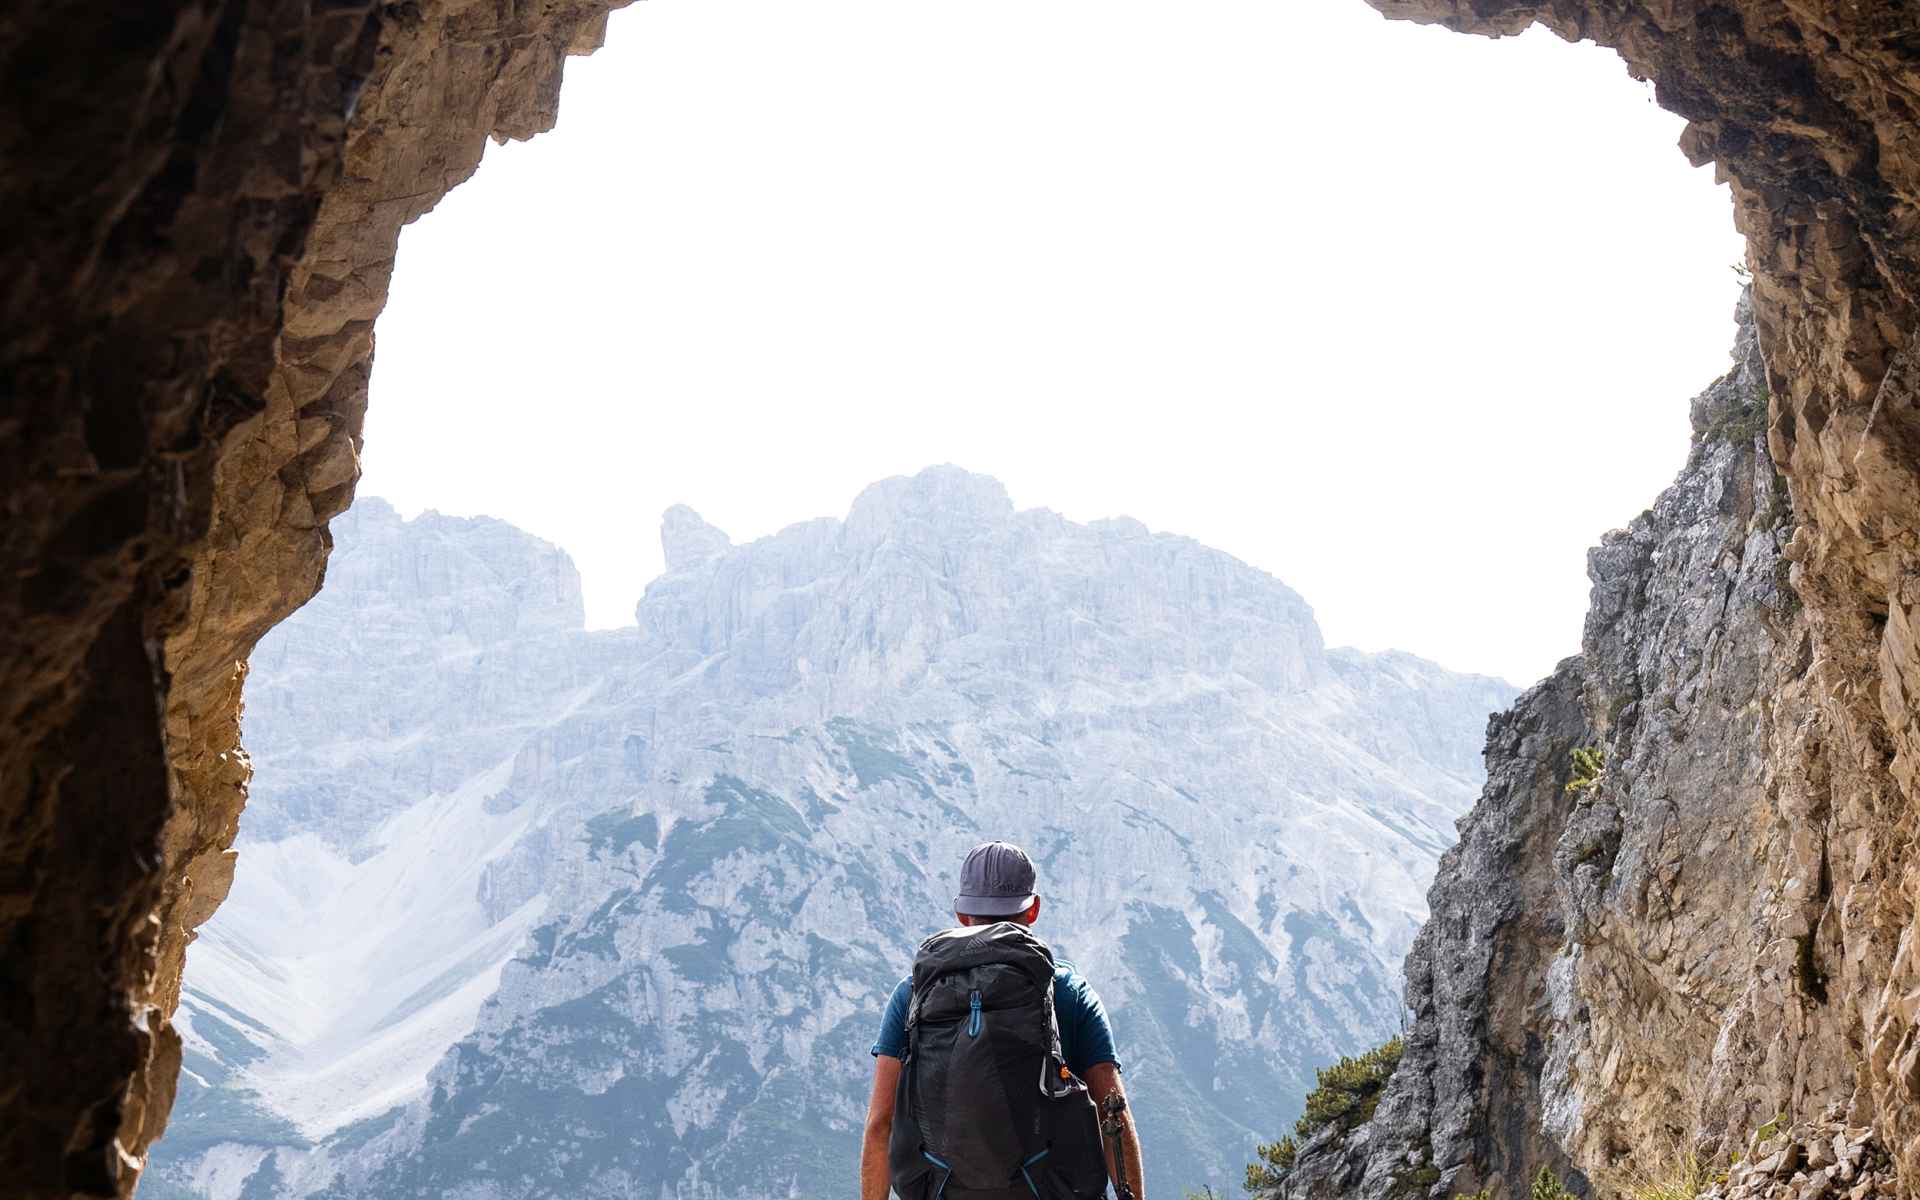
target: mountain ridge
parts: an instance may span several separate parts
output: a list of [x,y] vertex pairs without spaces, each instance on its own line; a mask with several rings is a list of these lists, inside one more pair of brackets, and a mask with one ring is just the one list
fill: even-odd
[[[680,568],[653,581],[627,630],[580,630],[563,553],[497,522],[401,521],[388,505],[357,506],[341,523],[329,589],[261,646],[249,692],[248,736],[261,765],[234,897],[195,949],[184,1006],[191,1029],[179,1158],[165,1142],[148,1183],[191,1196],[392,1194],[766,1196],[816,1193],[848,1173],[878,1009],[920,937],[940,926],[960,852],[989,834],[1023,841],[1041,864],[1047,935],[1097,983],[1114,1014],[1141,1111],[1159,1115],[1156,1188],[1230,1178],[1253,1137],[1249,1109],[1397,1022],[1393,966],[1421,919],[1424,881],[1475,789],[1480,725],[1513,691],[1406,657],[1326,649],[1298,593],[1228,555],[1124,521],[1081,526],[1040,510],[1014,511],[996,482],[939,468],[867,489],[844,522],[816,519],[737,547],[688,509],[662,518]],[[242,981],[264,965],[351,994],[363,1012],[304,1026],[248,1009]],[[327,939],[261,900],[272,875],[320,881]]]

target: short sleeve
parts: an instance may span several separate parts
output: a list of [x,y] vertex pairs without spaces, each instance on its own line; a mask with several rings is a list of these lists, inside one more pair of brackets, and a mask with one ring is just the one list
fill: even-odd
[[896,1058],[904,1058],[906,1054],[906,1022],[911,992],[911,980],[903,979],[893,991],[883,1015],[879,1035],[870,1052],[874,1056],[886,1056]]
[[1057,1018],[1061,1027],[1062,1052],[1068,1067],[1075,1075],[1084,1077],[1090,1068],[1101,1063],[1119,1064],[1109,1018],[1098,995],[1085,979],[1068,967],[1057,974],[1055,992]]

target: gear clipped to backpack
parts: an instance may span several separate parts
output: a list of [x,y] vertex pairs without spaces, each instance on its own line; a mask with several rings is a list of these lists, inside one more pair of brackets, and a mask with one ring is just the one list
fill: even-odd
[[1052,951],[1021,924],[1001,923],[948,930],[929,938],[920,946],[912,971],[906,1054],[898,1085],[889,1154],[892,1190],[903,1200],[1092,1200],[1104,1195],[1108,1180],[1096,1107],[1084,1083],[1070,1073],[1062,1057],[1053,990],[1055,967]]

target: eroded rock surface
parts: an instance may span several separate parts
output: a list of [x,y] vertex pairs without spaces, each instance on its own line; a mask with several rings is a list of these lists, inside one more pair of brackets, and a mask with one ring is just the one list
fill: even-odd
[[248,765],[237,747],[241,665],[257,638],[319,587],[328,547],[324,523],[350,500],[373,335],[400,228],[472,171],[488,136],[524,137],[552,125],[563,56],[597,46],[610,0],[504,6],[463,0],[295,5],[177,1],[133,6],[50,2],[0,15],[0,204],[11,228],[32,230],[0,251],[0,486],[7,498],[0,553],[0,913],[0,1176],[21,1196],[126,1193],[171,1104],[181,1047],[170,1027],[186,940],[225,896]]
[[[1593,596],[1582,652],[1496,723],[1488,746],[1490,782],[1429,897],[1434,914],[1408,959],[1408,998],[1416,1017],[1405,1058],[1373,1122],[1346,1139],[1309,1145],[1289,1183],[1290,1195],[1522,1194],[1542,1166],[1584,1191],[1589,1178],[1611,1190],[1674,1171],[1690,1157],[1718,1162],[1777,1114],[1812,1114],[1837,1103],[1861,1124],[1888,1119],[1874,1104],[1863,1060],[1875,976],[1884,977],[1889,948],[1871,921],[1878,909],[1874,859],[1890,819],[1849,763],[1833,754],[1834,719],[1820,706],[1810,617],[1786,581],[1794,520],[1761,434],[1764,385],[1751,311],[1744,305],[1735,368],[1693,403],[1694,443],[1687,467],[1653,507],[1590,553]],[[1593,780],[1572,775],[1573,748],[1598,749],[1605,767]]]
[[[1590,39],[1619,51],[1635,76],[1653,81],[1659,103],[1689,120],[1680,148],[1697,164],[1712,161],[1734,191],[1737,227],[1747,236],[1771,455],[1783,474],[1800,522],[1787,550],[1792,588],[1804,602],[1809,642],[1803,686],[1786,704],[1807,707],[1799,732],[1776,728],[1766,764],[1786,792],[1779,811],[1740,833],[1748,842],[1797,840],[1798,897],[1807,939],[1826,979],[1821,1009],[1790,1018],[1781,1054],[1765,1068],[1775,1087],[1796,1070],[1812,1073],[1797,1087],[1820,1093],[1862,1065],[1860,1105],[1870,1107],[1905,1180],[1920,1178],[1920,950],[1914,939],[1920,860],[1907,850],[1920,829],[1920,451],[1920,365],[1915,340],[1920,273],[1920,14],[1901,1],[1709,0],[1368,0],[1386,15],[1499,36],[1539,23],[1570,39]],[[1728,994],[1733,978],[1695,975],[1683,1006],[1708,1010],[1721,1001],[1783,1007]],[[1627,1086],[1685,1093],[1698,1087],[1672,1064],[1648,1074],[1614,1075]],[[1664,946],[1655,941],[1630,951],[1662,975]],[[1592,1138],[1583,1134],[1582,1156],[1612,1153]],[[1708,973],[1736,965],[1718,959],[1690,965]],[[1757,1017],[1742,1036],[1772,1038]]]
[[1832,727],[1810,694],[1814,649],[1803,606],[1788,586],[1784,548],[1794,533],[1793,516],[1758,429],[1764,394],[1762,368],[1745,313],[1735,369],[1693,403],[1695,441],[1688,467],[1651,510],[1591,552],[1592,602],[1585,631],[1583,685],[1593,741],[1606,755],[1603,777],[1581,791],[1553,856],[1557,890],[1567,925],[1565,946],[1550,970],[1545,1125],[1583,1168],[1611,1182],[1669,1167],[1691,1152],[1710,1158],[1779,1112],[1805,1113],[1852,1094],[1861,1023],[1860,988],[1840,975],[1874,959],[1874,947],[1843,916],[1854,881],[1829,864],[1852,862],[1868,815],[1840,810],[1823,747]]
[[1404,1035],[1403,1057],[1372,1120],[1343,1137],[1335,1124],[1302,1147],[1283,1194],[1290,1197],[1405,1196],[1475,1191],[1489,1180],[1526,1180],[1534,1162],[1564,1162],[1564,1155],[1540,1129],[1546,972],[1561,944],[1564,926],[1554,895],[1553,848],[1573,802],[1565,790],[1568,756],[1586,735],[1578,658],[1568,660],[1491,723],[1488,738],[1488,781],[1479,803],[1460,823],[1460,840],[1442,859],[1429,902],[1431,913],[1406,963],[1406,999],[1415,1019]]
[[1844,1110],[1836,1106],[1823,1113],[1820,1120],[1788,1124],[1780,1114],[1753,1132],[1741,1147],[1736,1160],[1726,1172],[1702,1180],[1701,1200],[1844,1200],[1879,1200],[1899,1194],[1891,1160],[1870,1128],[1846,1123]]

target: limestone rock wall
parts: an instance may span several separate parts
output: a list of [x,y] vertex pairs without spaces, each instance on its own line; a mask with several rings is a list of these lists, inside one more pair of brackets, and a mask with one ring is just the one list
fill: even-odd
[[33,232],[0,248],[0,674],[0,1043],[0,1176],[16,1196],[125,1195],[171,1104],[180,1042],[169,1026],[189,931],[216,908],[231,881],[231,844],[249,771],[237,740],[242,664],[254,641],[319,587],[328,546],[324,523],[350,501],[372,340],[400,228],[474,170],[487,136],[526,137],[553,124],[563,57],[597,46],[609,1],[429,0],[318,5],[176,0],[132,6],[65,2],[16,7],[0,17],[0,203],[11,228]]
[[[1764,441],[1764,378],[1751,307],[1744,305],[1735,368],[1693,402],[1694,443],[1687,467],[1651,508],[1590,553],[1593,594],[1582,650],[1491,727],[1488,785],[1429,894],[1432,916],[1407,960],[1408,1002],[1414,1014],[1405,1057],[1373,1122],[1340,1141],[1327,1137],[1306,1148],[1286,1190],[1293,1196],[1441,1196],[1482,1190],[1521,1198],[1539,1168],[1608,1194],[1676,1168],[1690,1155],[1712,1162],[1781,1112],[1816,1114],[1837,1103],[1873,1120],[1862,1052],[1869,978],[1887,956],[1847,915],[1874,893],[1843,866],[1872,856],[1881,828],[1859,825],[1825,748],[1833,725],[1817,703],[1809,616],[1787,582],[1794,517]],[[1573,749],[1598,750],[1606,765],[1596,780],[1574,780]]]
[[[213,476],[207,532],[195,547],[189,604],[162,643],[164,667],[172,681],[164,716],[175,803],[162,834],[161,859],[168,864],[151,996],[161,1026],[177,1005],[185,948],[193,928],[212,914],[232,881],[234,837],[249,775],[238,727],[244,658],[263,634],[320,588],[331,543],[325,523],[352,503],[374,341],[373,324],[386,299],[400,231],[476,170],[488,138],[525,138],[553,127],[565,57],[599,47],[608,11],[624,0],[553,0],[538,5],[485,0],[424,1],[381,6],[371,72],[356,92],[340,165],[313,206],[302,252],[290,263],[268,376],[244,418],[224,434]],[[134,1154],[159,1134],[151,1121],[135,1137]]]
[[[110,1194],[130,1186],[141,1148],[165,1120],[178,1063],[162,964],[178,959],[175,929],[191,915],[179,861],[163,851],[162,832],[177,809],[162,721],[169,690],[160,645],[188,608],[193,589],[220,586],[193,571],[226,438],[257,404],[271,376],[285,280],[346,131],[353,96],[375,62],[378,30],[368,5],[306,6],[203,2],[128,6],[58,3],[8,6],[0,21],[0,201],[10,236],[0,240],[0,439],[0,850],[0,1174],[10,1195]],[[224,655],[227,676],[245,650],[236,641]],[[231,729],[237,711],[230,701],[218,719]]]
[[1866,992],[1859,977],[1884,969],[1884,957],[1847,922],[1854,881],[1843,868],[1875,835],[1834,801],[1843,784],[1824,753],[1833,725],[1816,703],[1812,638],[1804,606],[1788,586],[1784,549],[1795,533],[1794,517],[1759,430],[1764,412],[1764,370],[1747,321],[1732,370],[1694,403],[1695,442],[1687,468],[1649,511],[1591,551],[1592,603],[1585,630],[1582,681],[1590,742],[1606,755],[1603,776],[1578,792],[1551,858],[1566,937],[1546,976],[1543,1126],[1584,1172],[1615,1186],[1675,1168],[1689,1153],[1712,1160],[1780,1112],[1812,1114],[1855,1095]]
[[[1653,81],[1659,102],[1689,120],[1680,148],[1696,163],[1714,162],[1735,193],[1737,224],[1747,238],[1757,324],[1765,358],[1769,448],[1786,481],[1800,523],[1785,552],[1810,633],[1804,689],[1812,711],[1801,729],[1777,729],[1768,766],[1794,782],[1780,818],[1789,828],[1749,827],[1746,836],[1797,841],[1792,858],[1803,870],[1804,914],[1815,951],[1827,949],[1824,1010],[1801,1023],[1825,1028],[1827,1048],[1845,1046],[1863,1057],[1860,1099],[1907,1181],[1920,1178],[1920,955],[1914,935],[1920,859],[1907,850],[1920,830],[1920,638],[1920,352],[1914,338],[1920,280],[1920,15],[1900,0],[1618,0],[1368,0],[1385,14],[1482,34],[1510,34],[1537,22],[1570,39],[1590,39],[1618,50],[1635,76]],[[1692,1003],[1708,1005],[1730,998],[1719,988],[1703,986]],[[1846,1069],[1814,1054],[1801,1066],[1828,1074]]]
[[1300,1198],[1417,1196],[1469,1192],[1504,1180],[1522,1180],[1543,1163],[1563,1168],[1567,1158],[1540,1126],[1540,1080],[1546,1048],[1546,974],[1563,941],[1564,923],[1556,898],[1553,850],[1574,803],[1566,790],[1569,755],[1588,735],[1581,695],[1582,660],[1573,657],[1491,722],[1488,737],[1488,781],[1479,803],[1460,823],[1460,841],[1442,858],[1429,899],[1431,914],[1408,956],[1405,997],[1414,1019],[1404,1034],[1403,1058],[1373,1119],[1343,1138],[1333,1126],[1303,1147],[1281,1195]]

